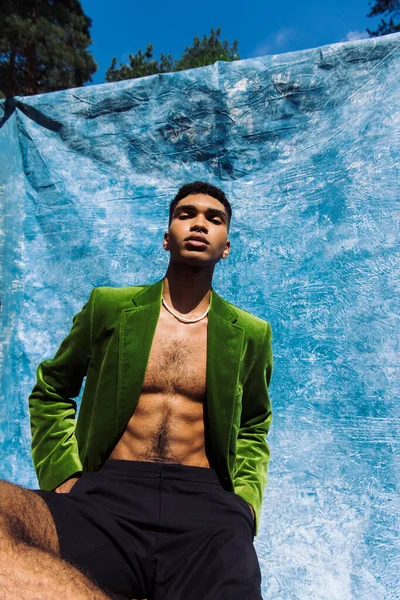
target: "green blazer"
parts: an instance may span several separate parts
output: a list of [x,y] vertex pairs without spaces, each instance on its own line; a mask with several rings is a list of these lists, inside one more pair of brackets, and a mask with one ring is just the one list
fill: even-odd
[[[53,357],[40,363],[36,372],[37,381],[29,397],[29,408],[32,437],[31,449],[40,489],[53,490],[72,475],[98,470],[106,460],[122,435],[139,399],[155,330],[161,307],[163,284],[163,278],[154,284],[130,287],[94,287],[85,305],[72,319],[73,326]],[[268,391],[273,365],[271,324],[227,302],[212,289],[208,319],[205,420],[205,449],[211,467],[215,468],[223,488],[235,492],[252,505],[255,513],[255,535],[258,534],[260,512],[267,475],[270,453],[266,438],[272,419],[272,409]],[[75,420],[77,405],[73,398],[78,397],[85,375],[86,380],[77,421]]]

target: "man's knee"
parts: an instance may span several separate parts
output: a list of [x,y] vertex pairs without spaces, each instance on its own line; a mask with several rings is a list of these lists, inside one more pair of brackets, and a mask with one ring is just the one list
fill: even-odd
[[44,500],[36,493],[28,489],[4,480],[0,480],[0,528],[4,534],[8,535],[15,543],[24,543],[59,555],[59,546],[57,533],[55,524],[50,511]]

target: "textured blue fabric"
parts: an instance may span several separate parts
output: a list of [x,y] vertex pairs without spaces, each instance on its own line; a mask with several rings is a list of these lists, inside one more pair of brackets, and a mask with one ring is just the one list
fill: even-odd
[[154,282],[165,274],[169,256],[162,248],[162,236],[167,226],[169,203],[181,184],[200,178],[222,187],[232,203],[231,254],[216,268],[213,286],[223,297],[271,322],[273,332],[274,372],[270,389],[274,415],[270,435],[271,463],[256,543],[263,575],[264,599],[346,600],[395,598],[399,587],[399,356],[398,293],[400,284],[398,218],[400,137],[400,33],[379,38],[348,42],[293,53],[261,57],[175,73],[1,101],[0,155],[1,365],[1,477],[32,488],[37,484],[30,456],[30,430],[27,399],[35,381],[35,369],[41,360],[53,356],[93,286],[120,286]]

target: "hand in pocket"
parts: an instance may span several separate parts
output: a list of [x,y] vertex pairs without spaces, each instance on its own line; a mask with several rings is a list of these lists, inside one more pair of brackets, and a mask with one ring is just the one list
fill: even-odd
[[69,493],[72,488],[75,484],[80,478],[80,476],[76,477],[72,477],[67,480],[58,486],[54,491],[57,493]]

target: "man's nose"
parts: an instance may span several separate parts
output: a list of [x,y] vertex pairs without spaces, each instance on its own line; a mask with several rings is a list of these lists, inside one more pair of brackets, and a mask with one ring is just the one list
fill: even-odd
[[207,231],[207,222],[206,218],[202,215],[198,215],[194,220],[194,222],[192,226],[193,229],[202,229],[203,231]]

